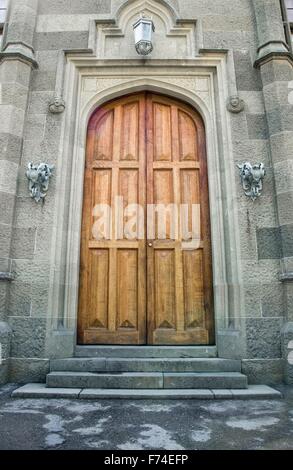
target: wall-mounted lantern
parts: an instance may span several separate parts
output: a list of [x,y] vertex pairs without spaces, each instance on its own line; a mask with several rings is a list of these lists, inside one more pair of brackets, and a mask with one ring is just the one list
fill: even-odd
[[152,19],[146,18],[142,12],[140,19],[136,21],[133,26],[135,39],[135,44],[136,50],[139,55],[147,55],[151,53],[153,49],[152,35],[155,30],[155,27]]

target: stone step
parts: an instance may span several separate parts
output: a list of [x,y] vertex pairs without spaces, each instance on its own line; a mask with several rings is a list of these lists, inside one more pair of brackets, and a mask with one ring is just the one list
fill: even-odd
[[27,398],[40,399],[49,398],[86,399],[90,400],[111,399],[126,399],[133,400],[156,399],[161,400],[206,399],[282,399],[282,393],[266,385],[251,385],[246,389],[224,389],[220,390],[212,389],[183,389],[179,390],[171,389],[140,389],[136,390],[120,389],[86,389],[76,388],[72,389],[68,388],[47,388],[45,384],[36,384],[35,383],[25,385],[15,390],[12,394],[12,398]]
[[47,375],[46,383],[48,387],[77,388],[116,388],[135,389],[140,388],[144,389],[155,388],[163,388],[163,375],[160,373],[112,373],[101,373],[79,372],[52,372]]
[[163,359],[159,358],[126,358],[122,359],[110,358],[70,358],[66,359],[52,360],[50,364],[51,371],[86,372],[101,372],[105,371],[116,372],[241,372],[241,361],[237,360],[222,359],[216,358],[203,359],[199,358],[167,358]]
[[248,385],[246,376],[238,372],[205,372],[201,373],[164,373],[164,389],[201,389],[205,388],[210,389],[245,389]]
[[177,373],[137,372],[105,373],[77,372],[66,372],[52,372],[47,375],[47,386],[51,388],[72,388],[133,389],[200,389],[204,388],[213,389],[243,389],[247,388],[247,377],[239,372],[219,372]]
[[134,358],[204,358],[217,357],[217,351],[215,346],[77,346],[75,349],[75,357],[99,357]]

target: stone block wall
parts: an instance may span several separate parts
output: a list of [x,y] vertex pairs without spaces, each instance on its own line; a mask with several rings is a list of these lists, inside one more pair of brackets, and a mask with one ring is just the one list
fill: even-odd
[[[243,0],[174,0],[166,2],[158,0],[158,4],[170,4],[182,19],[196,19],[202,31],[201,49],[225,51],[233,58],[237,92],[246,105],[244,111],[230,116],[230,129],[234,155],[236,195],[238,212],[241,253],[241,271],[243,298],[242,314],[245,318],[242,334],[245,342],[244,369],[255,382],[279,382],[283,377],[282,330],[286,322],[293,319],[293,283],[280,281],[280,274],[293,271],[293,130],[293,106],[288,103],[288,81],[292,80],[292,63],[287,55],[274,57],[255,67],[255,61],[267,56],[258,50],[261,45],[276,41],[284,41],[279,1]],[[63,187],[56,187],[56,177],[51,178],[49,191],[44,205],[38,204],[30,198],[25,173],[28,163],[44,161],[56,166],[54,172],[58,173],[58,162],[64,114],[51,114],[48,110],[49,103],[55,93],[58,80],[58,65],[62,51],[87,50],[89,42],[89,24],[91,20],[113,20],[118,9],[129,2],[122,0],[12,0],[7,35],[4,39],[0,67],[1,98],[0,113],[0,271],[14,274],[14,281],[0,281],[0,319],[12,329],[11,354],[11,378],[42,380],[46,371],[48,355],[45,345],[48,326],[49,293],[52,270],[52,247],[58,195],[71,188],[66,175]],[[267,170],[262,197],[253,203],[243,193],[236,164],[244,162],[264,163]],[[230,195],[226,195],[228,209]]]

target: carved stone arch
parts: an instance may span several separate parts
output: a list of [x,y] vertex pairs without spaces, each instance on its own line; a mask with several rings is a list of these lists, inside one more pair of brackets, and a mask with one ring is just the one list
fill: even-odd
[[[223,53],[207,53],[195,57],[193,61],[168,60],[164,57],[153,63],[149,60],[143,61],[139,59],[126,61],[117,60],[106,62],[113,57],[108,49],[102,60],[98,57],[80,55],[68,57],[65,73],[64,99],[67,103],[58,159],[56,208],[54,223],[56,230],[51,238],[53,247],[48,312],[47,352],[57,357],[72,356],[76,338],[77,304],[82,197],[83,191],[86,133],[89,116],[96,107],[118,96],[143,89],[161,93],[189,103],[199,112],[205,123],[208,167],[210,191],[210,206],[213,250],[218,254],[214,267],[214,283],[216,322],[216,331],[221,333],[218,336],[218,347],[227,355],[226,337],[232,341],[225,329],[232,328],[239,345],[229,352],[232,358],[239,355],[239,349],[245,346],[236,330],[245,331],[245,317],[241,311],[243,291],[242,287],[239,227],[236,204],[236,182],[234,177],[232,144],[226,107],[229,91],[227,84],[227,56]],[[100,30],[109,28],[109,24],[99,23]],[[217,99],[214,91],[216,87],[220,92]],[[235,312],[240,316],[235,318]]]
[[140,0],[127,0],[119,7],[118,8],[115,13],[115,17],[118,18],[122,15],[123,11],[129,7],[131,7],[135,8],[136,4],[139,3],[152,3],[156,6],[163,6],[169,13],[172,18],[175,24],[178,19],[179,21],[179,14],[177,10],[168,2],[165,0],[155,0],[145,1],[141,2]]
[[[192,106],[198,113],[201,117],[205,126],[208,130],[212,119],[211,110],[201,95],[200,91],[189,90],[187,85],[184,87],[185,83],[175,78],[171,81],[167,81],[163,78],[136,77],[125,82],[120,82],[98,91],[88,100],[82,110],[82,121],[84,122],[84,126],[80,128],[82,132],[84,132],[92,114],[98,106],[101,106],[109,101],[131,94],[138,93],[142,91],[148,91],[174,98]],[[80,139],[84,140],[84,135],[82,135]]]
[[135,59],[138,57],[134,46],[133,25],[142,11],[153,18],[156,30],[153,36],[154,48],[152,53],[149,57],[155,59],[184,59],[193,58],[197,55],[198,47],[196,20],[181,20],[173,7],[168,4],[165,0],[130,0],[119,7],[113,18],[114,24],[108,25],[101,23],[98,24],[97,51],[98,58],[117,59]]

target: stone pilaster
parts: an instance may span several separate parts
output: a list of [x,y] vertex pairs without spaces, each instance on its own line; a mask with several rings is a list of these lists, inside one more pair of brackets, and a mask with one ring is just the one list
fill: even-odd
[[[285,41],[280,5],[279,0],[253,0],[257,26],[259,43],[257,59],[255,65],[259,68],[262,80],[264,101],[266,111],[272,166],[274,174],[275,187],[270,190],[275,190],[278,219],[278,227],[265,229],[267,239],[274,240],[274,244],[279,246],[281,262],[281,279],[284,284],[279,287],[284,289],[284,319],[289,322],[293,320],[293,305],[292,301],[293,295],[293,226],[293,97],[290,97],[290,85],[293,85],[293,61]],[[287,371],[285,375],[290,378],[292,374]],[[283,352],[287,349],[283,345]],[[286,367],[290,367],[287,360]],[[288,327],[283,330],[288,332]]]
[[282,20],[281,6],[279,0],[252,0],[254,7],[255,14],[257,25],[258,41],[257,58],[256,65],[258,65],[264,61],[273,57],[288,56],[290,55],[288,47],[285,40],[284,30]]
[[6,314],[6,303],[5,299],[8,284],[12,277],[10,273],[11,265],[10,259],[11,243],[19,165],[21,157],[24,125],[28,99],[30,79],[32,67],[37,67],[34,57],[33,42],[38,0],[11,0],[8,30],[0,57],[0,150],[0,208],[1,214],[0,231],[0,319],[5,320]]

